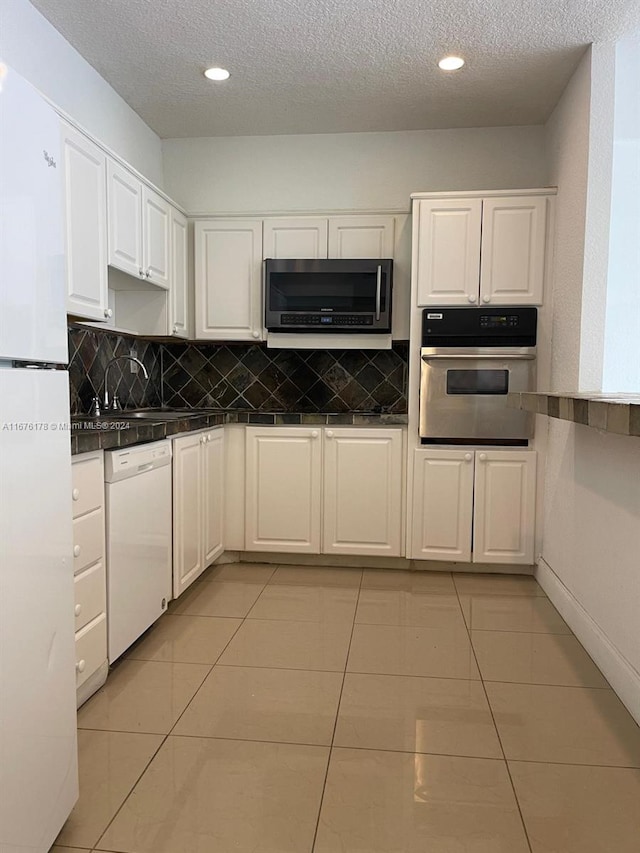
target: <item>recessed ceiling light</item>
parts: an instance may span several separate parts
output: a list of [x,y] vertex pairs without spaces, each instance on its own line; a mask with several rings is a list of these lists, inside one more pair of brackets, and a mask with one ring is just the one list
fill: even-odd
[[438,65],[440,69],[447,71],[452,71],[460,69],[465,63],[464,59],[456,56],[447,56],[439,61]]
[[230,75],[229,71],[225,69],[218,67],[211,67],[204,71],[204,76],[211,80],[222,81],[228,79]]

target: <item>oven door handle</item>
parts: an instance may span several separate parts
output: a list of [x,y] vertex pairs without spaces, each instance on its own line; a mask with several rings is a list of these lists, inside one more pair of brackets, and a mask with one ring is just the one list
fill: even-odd
[[380,321],[381,311],[381,288],[382,268],[379,264],[377,268],[376,281],[376,313],[375,317],[376,321]]
[[497,354],[460,354],[456,355],[442,354],[435,354],[431,355],[422,355],[421,358],[425,363],[434,360],[472,360],[476,361],[491,360],[499,360],[503,361],[508,360],[535,360],[537,356],[530,354],[511,354],[507,355]]

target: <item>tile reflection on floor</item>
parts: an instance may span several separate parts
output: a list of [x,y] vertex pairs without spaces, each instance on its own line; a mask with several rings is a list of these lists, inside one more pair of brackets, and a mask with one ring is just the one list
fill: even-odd
[[637,853],[640,829],[640,730],[532,577],[258,565],[243,563],[210,568],[126,654],[101,689],[79,712],[80,799],[51,852],[196,853],[233,850],[242,853],[417,853],[425,850],[482,853]]

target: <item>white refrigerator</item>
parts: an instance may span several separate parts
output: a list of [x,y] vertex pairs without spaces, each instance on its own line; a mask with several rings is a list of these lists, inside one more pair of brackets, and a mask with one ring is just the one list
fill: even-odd
[[65,299],[65,280],[59,119],[48,103],[11,69],[0,65],[0,728],[0,853],[47,853],[78,797],[75,692],[74,610],[69,409]]

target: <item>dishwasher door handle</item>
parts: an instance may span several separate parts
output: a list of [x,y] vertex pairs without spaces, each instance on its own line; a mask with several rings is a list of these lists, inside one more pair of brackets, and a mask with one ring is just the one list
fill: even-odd
[[152,462],[151,462],[139,466],[136,470],[136,473],[143,473],[147,471],[152,470],[154,466]]

